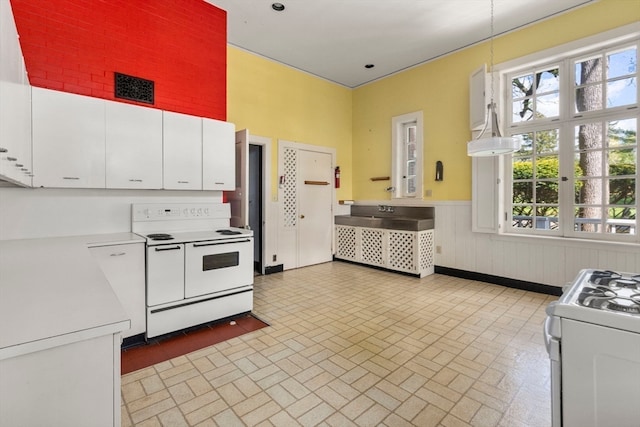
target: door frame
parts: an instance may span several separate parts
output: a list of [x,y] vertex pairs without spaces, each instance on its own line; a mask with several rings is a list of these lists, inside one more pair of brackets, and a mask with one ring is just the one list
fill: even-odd
[[260,273],[264,275],[267,265],[270,265],[267,258],[267,253],[275,253],[274,249],[269,250],[270,247],[276,248],[275,237],[269,231],[272,226],[272,212],[270,200],[271,184],[271,169],[272,171],[271,149],[272,143],[271,138],[253,135],[249,131],[248,145],[257,145],[262,147],[262,228],[261,241],[262,245],[261,250],[262,259],[260,263],[261,269]]
[[[282,214],[284,206],[283,193],[283,185],[279,183],[284,175],[285,165],[285,161],[284,150],[288,148],[296,150],[303,150],[331,155],[331,166],[335,171],[336,163],[336,148],[330,147],[313,145],[299,142],[278,139],[278,202],[279,207],[278,212],[277,234],[279,264],[283,264],[283,270],[299,267],[297,232],[297,225],[295,228],[296,232],[296,236],[292,236],[284,226],[284,215]],[[335,205],[336,195],[335,182],[331,182],[331,211],[335,213]],[[332,253],[335,253],[335,248],[334,227],[331,228]],[[295,247],[295,253],[291,253],[291,247]]]

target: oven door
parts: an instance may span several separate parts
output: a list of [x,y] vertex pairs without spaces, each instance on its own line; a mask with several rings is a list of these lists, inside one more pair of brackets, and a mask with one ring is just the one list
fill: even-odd
[[244,286],[249,286],[253,284],[253,242],[251,238],[241,238],[218,241],[208,241],[187,243],[185,257],[185,297],[188,298],[225,291]]

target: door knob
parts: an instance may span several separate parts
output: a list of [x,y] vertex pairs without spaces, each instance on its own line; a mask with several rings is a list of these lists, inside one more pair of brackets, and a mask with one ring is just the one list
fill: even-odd
[[304,219],[305,217],[302,213],[300,216],[301,219]]

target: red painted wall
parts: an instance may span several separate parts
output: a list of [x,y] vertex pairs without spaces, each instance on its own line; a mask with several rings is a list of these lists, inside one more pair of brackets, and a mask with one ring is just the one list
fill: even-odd
[[114,71],[155,81],[155,108],[222,120],[226,120],[226,12],[201,0],[10,0],[31,85],[101,98],[114,100]]

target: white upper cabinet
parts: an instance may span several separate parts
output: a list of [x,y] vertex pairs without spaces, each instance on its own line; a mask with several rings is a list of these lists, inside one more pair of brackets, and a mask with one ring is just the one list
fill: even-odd
[[118,102],[106,101],[106,188],[162,189],[162,111]]
[[31,186],[31,93],[11,9],[10,2],[0,1],[0,178],[5,179],[17,184]]
[[203,142],[203,190],[235,190],[236,181],[235,178],[235,124],[212,119],[202,118]]
[[167,189],[190,190],[202,190],[202,119],[199,117],[164,111],[163,116],[163,188]]
[[105,102],[100,99],[33,87],[32,91],[33,125],[33,186],[38,187],[105,188]]

